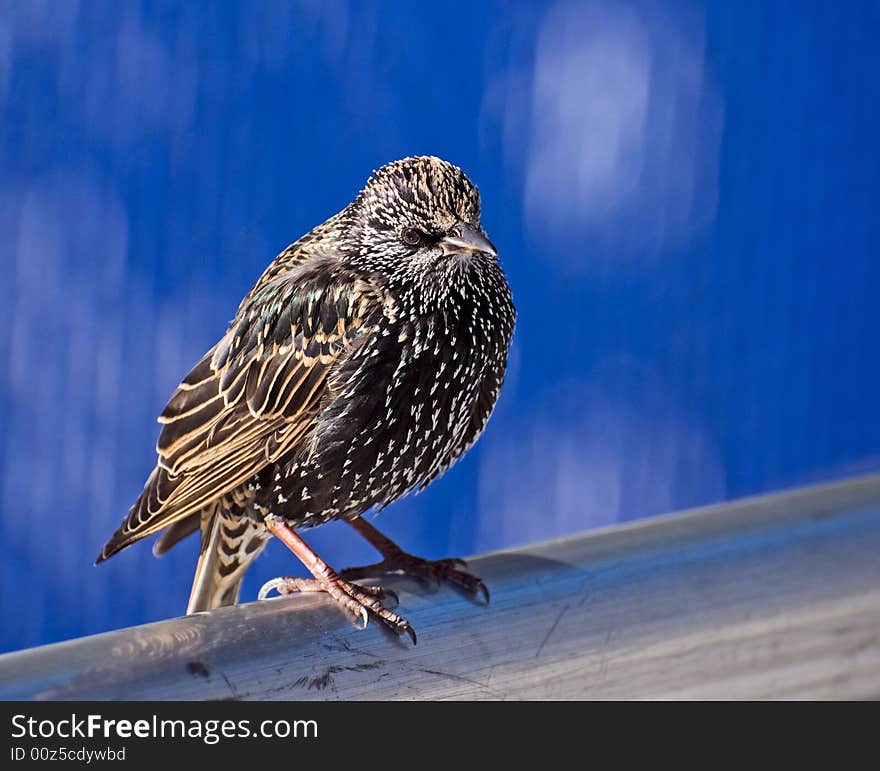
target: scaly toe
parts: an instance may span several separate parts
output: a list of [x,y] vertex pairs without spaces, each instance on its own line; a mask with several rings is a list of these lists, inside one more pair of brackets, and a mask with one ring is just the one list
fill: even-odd
[[406,632],[416,644],[416,636],[414,630],[407,620],[387,608],[380,600],[388,595],[397,602],[398,598],[395,592],[379,586],[363,586],[340,581],[339,588],[345,592],[346,598],[342,603],[348,606],[353,605],[359,606],[364,613],[368,613],[401,636]]
[[400,603],[396,592],[381,586],[355,584],[337,577],[324,579],[309,579],[286,576],[273,579],[264,584],[258,595],[260,600],[267,599],[274,590],[280,595],[286,595],[298,592],[325,592],[353,618],[356,627],[361,630],[366,628],[371,615],[400,636],[408,634],[415,645],[416,635],[414,630],[407,620],[390,610],[381,601],[389,598],[395,607]]

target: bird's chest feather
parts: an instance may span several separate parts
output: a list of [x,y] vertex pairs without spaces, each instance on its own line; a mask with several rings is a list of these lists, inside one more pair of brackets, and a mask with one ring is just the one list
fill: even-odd
[[[477,395],[484,376],[492,343],[467,315],[438,312],[408,319],[392,326],[391,335],[396,333],[400,346],[393,356],[397,359],[393,372],[384,374],[384,398],[378,409],[374,428],[380,433],[394,459],[393,486],[396,491],[400,476],[408,487],[432,473],[462,444],[469,441],[467,434]],[[376,467],[382,467],[384,457],[374,459]]]
[[503,332],[481,322],[480,308],[463,304],[422,313],[386,314],[334,376],[334,395],[318,421],[308,457],[299,457],[283,472],[277,499],[304,524],[316,524],[328,518],[386,504],[442,472],[472,443],[483,424],[473,418],[487,372],[507,348]]

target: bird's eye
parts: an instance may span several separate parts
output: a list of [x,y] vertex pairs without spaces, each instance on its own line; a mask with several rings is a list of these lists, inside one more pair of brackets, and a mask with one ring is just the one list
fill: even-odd
[[404,243],[411,246],[416,246],[423,242],[423,234],[418,229],[411,227],[407,227],[402,231],[401,236]]

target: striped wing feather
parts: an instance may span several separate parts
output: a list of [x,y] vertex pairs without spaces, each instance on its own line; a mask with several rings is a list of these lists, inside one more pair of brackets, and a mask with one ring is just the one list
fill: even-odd
[[226,335],[209,351],[180,384],[158,420],[164,425],[157,444],[158,462],[136,503],[102,552],[99,562],[139,539],[186,519],[240,485],[302,443],[328,395],[327,382],[332,370],[378,321],[382,298],[372,286],[326,261],[313,260],[284,274],[259,283],[244,302]]

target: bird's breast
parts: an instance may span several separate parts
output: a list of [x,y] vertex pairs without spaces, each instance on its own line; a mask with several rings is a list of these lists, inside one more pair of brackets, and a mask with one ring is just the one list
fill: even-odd
[[[424,313],[402,306],[398,314],[383,316],[369,336],[341,366],[335,376],[335,395],[317,421],[308,458],[300,454],[281,468],[273,495],[274,502],[286,509],[284,516],[304,524],[317,524],[334,517],[387,504],[441,473],[473,442],[486,420],[475,420],[475,411],[485,395],[487,375],[497,379],[499,367],[502,373],[510,331],[502,318],[487,313],[477,304],[464,299]],[[493,403],[501,379],[488,388]]]

